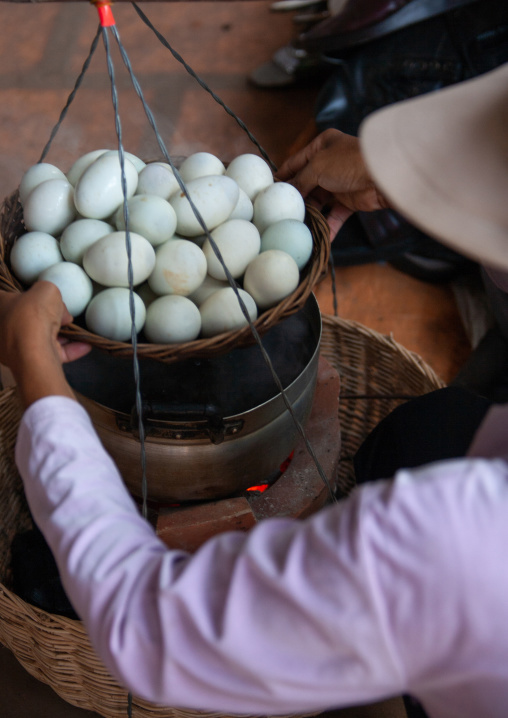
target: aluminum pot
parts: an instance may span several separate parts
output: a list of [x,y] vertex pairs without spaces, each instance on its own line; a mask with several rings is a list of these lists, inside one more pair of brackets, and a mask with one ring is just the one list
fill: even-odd
[[[210,500],[238,495],[253,485],[272,480],[296,445],[300,434],[257,345],[237,349],[218,357],[165,364],[152,360],[139,361],[148,498],[159,503],[167,503]],[[79,400],[87,410],[104,445],[116,463],[130,492],[136,496],[142,495],[141,443],[139,437],[133,360],[114,357],[94,349],[86,357],[65,366],[66,375]],[[299,422],[304,425],[310,413],[316,384],[321,333],[321,316],[315,296],[311,295],[302,310],[270,329],[261,339]]]

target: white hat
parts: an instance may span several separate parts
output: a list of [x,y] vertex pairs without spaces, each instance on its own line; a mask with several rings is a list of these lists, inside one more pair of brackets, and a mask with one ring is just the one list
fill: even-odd
[[398,210],[410,221],[443,243],[483,264],[508,271],[508,63],[493,71],[453,86],[386,107],[367,117],[360,129],[360,143],[367,166],[378,188],[394,208]]

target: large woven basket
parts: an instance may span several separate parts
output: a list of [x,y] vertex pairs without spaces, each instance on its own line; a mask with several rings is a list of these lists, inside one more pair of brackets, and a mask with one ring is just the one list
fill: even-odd
[[[330,249],[329,229],[325,219],[313,206],[307,204],[305,221],[311,231],[313,238],[313,250],[309,262],[302,271],[299,285],[295,291],[275,306],[261,313],[254,323],[257,332],[261,335],[276,324],[300,310],[305,304],[313,289],[327,274]],[[166,344],[138,343],[137,352],[140,357],[154,359],[165,363],[169,363],[193,357],[200,358],[218,355],[237,347],[253,343],[254,339],[250,327],[246,326],[240,330],[228,332],[206,339],[200,339],[179,344]],[[13,275],[10,268],[10,252],[17,238],[27,231],[23,224],[23,213],[19,198],[18,190],[5,199],[0,210],[0,289],[12,292],[23,292],[23,286]],[[93,333],[76,323],[62,329],[62,334],[75,341],[86,342],[110,354],[121,357],[132,356],[133,351],[131,343],[110,340]]]
[[[106,718],[122,718],[126,715],[127,693],[110,676],[91,648],[81,622],[53,615],[27,604],[10,590],[10,547],[14,534],[31,526],[20,479],[14,464],[13,451],[20,415],[20,411],[13,388],[0,392],[0,642],[9,648],[26,670],[37,679],[48,684],[64,699],[75,706],[94,711]],[[338,485],[343,494],[347,494],[354,484],[352,457],[362,440],[381,419],[401,402],[443,386],[442,382],[418,356],[406,350],[394,341],[353,322],[325,316],[323,320],[322,354],[338,371],[341,377],[340,415],[342,432],[342,449]],[[186,718],[217,715],[155,706],[134,697],[132,713],[137,718]]]

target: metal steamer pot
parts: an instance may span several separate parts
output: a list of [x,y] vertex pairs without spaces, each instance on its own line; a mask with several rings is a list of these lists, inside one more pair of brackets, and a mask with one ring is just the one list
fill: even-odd
[[[145,443],[148,499],[161,503],[211,500],[238,495],[253,485],[273,481],[279,472],[279,468],[295,447],[299,437],[298,430],[258,346],[254,345],[233,350],[222,356],[164,364],[152,359],[139,359],[140,382]],[[116,463],[129,490],[136,496],[142,495],[141,443],[139,437],[133,362],[131,358],[120,358],[92,349],[91,354],[65,366],[67,379],[88,412],[105,447]],[[272,328],[262,336],[263,344],[299,421],[304,425],[310,413],[316,384],[321,333],[321,316],[315,296],[311,294],[303,309]]]

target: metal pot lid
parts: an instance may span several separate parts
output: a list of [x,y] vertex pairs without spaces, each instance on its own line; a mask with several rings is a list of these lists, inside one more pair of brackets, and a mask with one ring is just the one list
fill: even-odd
[[[259,347],[255,345],[235,349],[221,356],[204,359],[189,359],[167,365],[155,360],[139,358],[141,396],[144,403],[161,409],[161,413],[198,414],[206,412],[205,407],[211,407],[222,417],[235,416],[251,410],[277,396],[279,392]],[[90,353],[77,361],[64,365],[65,374],[72,388],[89,399],[118,412],[130,414],[135,401],[135,384],[132,358],[113,357],[93,347]],[[311,295],[301,310],[273,327],[262,336],[262,341],[283,387],[287,388],[303,371],[314,355],[320,341],[321,323],[319,308],[315,296]]]

